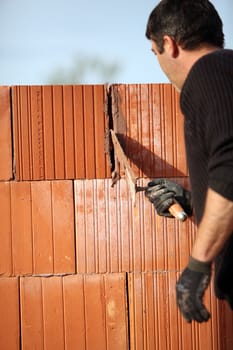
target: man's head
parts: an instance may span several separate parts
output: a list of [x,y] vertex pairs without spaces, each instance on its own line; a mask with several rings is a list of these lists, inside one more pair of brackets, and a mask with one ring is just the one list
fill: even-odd
[[195,49],[204,43],[221,48],[224,46],[224,35],[222,29],[222,21],[213,5],[207,0],[162,0],[154,10],[150,14],[146,30],[146,37],[155,42],[160,53],[163,53],[164,36],[167,35],[173,38],[175,41],[182,49],[189,50]]
[[180,91],[191,67],[202,56],[215,50],[223,48],[224,44],[224,35],[222,29],[222,22],[217,12],[212,4],[207,0],[161,0],[157,7],[151,13],[147,24],[146,37],[151,40],[152,50],[156,55],[162,69],[172,84]]

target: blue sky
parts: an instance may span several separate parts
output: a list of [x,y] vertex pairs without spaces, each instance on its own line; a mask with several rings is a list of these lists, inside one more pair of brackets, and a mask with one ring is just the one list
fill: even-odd
[[[151,0],[65,0],[0,0],[0,7],[0,63],[1,67],[0,80],[0,85],[29,84],[45,84],[50,74],[60,67],[69,69],[73,62],[75,57],[83,56],[90,57],[97,57],[107,63],[117,63],[120,69],[117,75],[111,83],[162,83],[167,81],[151,51],[150,44],[145,37],[145,26],[150,12],[159,1]],[[222,18],[226,40],[226,47],[233,48],[233,26],[232,22],[233,0],[216,0],[212,1]],[[89,76],[83,83],[106,83],[97,77]]]

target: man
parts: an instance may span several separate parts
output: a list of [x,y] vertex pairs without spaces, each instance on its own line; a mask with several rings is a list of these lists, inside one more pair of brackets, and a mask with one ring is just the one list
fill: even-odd
[[[180,102],[181,110],[184,116],[184,128],[187,160],[189,171],[193,206],[197,224],[197,233],[188,264],[182,273],[176,286],[177,303],[183,315],[188,322],[194,320],[198,322],[208,321],[210,314],[201,301],[210,281],[212,263],[215,262],[215,293],[218,298],[227,300],[233,310],[233,156],[233,51],[224,49],[224,35],[222,29],[222,22],[214,6],[207,0],[162,0],[149,16],[146,32],[146,37],[151,41],[152,49],[157,58],[162,69],[172,83],[180,93]],[[176,197],[190,212],[190,202],[187,191],[177,184],[165,179],[150,181],[146,195],[154,205],[159,215],[170,216],[168,209]]]

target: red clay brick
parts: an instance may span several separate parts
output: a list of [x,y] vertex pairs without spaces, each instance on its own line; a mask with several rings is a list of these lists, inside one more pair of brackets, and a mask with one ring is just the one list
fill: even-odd
[[117,84],[113,86],[119,97],[118,107],[125,117],[127,128],[125,140],[125,152],[131,161],[133,169],[138,177],[182,177],[187,176],[187,168],[185,155],[183,129],[183,117],[180,111],[178,100],[178,94],[171,84]]
[[2,237],[2,252],[0,258],[0,273],[6,275],[50,274],[55,273],[75,273],[75,267],[74,219],[73,186],[72,181],[67,181],[27,182],[10,182],[0,183],[0,195],[1,199],[0,206],[2,217],[1,233]]
[[0,322],[0,349],[5,350],[20,350],[20,334],[19,311],[19,293],[18,278],[12,278],[0,277],[0,315],[1,313]]
[[124,274],[114,274],[100,275],[97,274],[93,275],[77,275],[61,277],[28,277],[20,279],[21,295],[22,349],[42,348],[51,349],[63,349],[110,350],[120,349],[128,350],[127,323],[126,291],[125,287],[126,281]]
[[10,94],[10,87],[4,86],[0,86],[0,102],[1,100],[0,107],[0,165],[1,163],[0,170],[0,180],[9,180],[13,177],[12,168],[13,161],[12,160],[12,146],[11,117]]
[[[145,197],[143,192],[136,194],[136,205],[134,206],[131,200],[127,187],[126,181],[122,178],[116,186],[112,189],[110,179],[98,180],[75,180],[75,195],[76,244],[77,262],[77,272],[84,273],[123,272],[179,269],[185,266],[189,257],[191,244],[193,241],[195,233],[195,227],[189,218],[186,223],[179,223],[175,220],[167,219],[157,216],[153,207]],[[187,178],[175,178],[174,180],[187,187]],[[141,184],[147,184],[146,180]]]
[[230,350],[233,345],[232,324],[233,318],[233,314],[224,307],[223,314],[219,313],[222,304],[213,297],[213,292],[210,287],[205,296],[204,301],[211,314],[211,320],[203,324],[188,324],[183,318],[177,308],[175,297],[175,285],[178,275],[176,271],[160,271],[141,273],[129,273],[129,303],[130,325],[130,341],[132,349],[137,350],[143,350],[152,349],[154,350],[167,349],[181,350],[192,349],[220,350],[224,348]]
[[105,93],[105,89],[104,85],[86,85],[82,86],[16,86],[12,87],[13,93],[14,142],[15,153],[16,177],[19,180],[44,180],[85,178],[103,178],[110,175],[104,148],[105,116],[104,109]]

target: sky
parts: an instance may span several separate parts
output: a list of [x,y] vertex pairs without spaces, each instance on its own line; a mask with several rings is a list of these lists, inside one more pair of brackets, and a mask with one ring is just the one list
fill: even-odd
[[[145,30],[148,17],[151,11],[160,2],[155,0],[38,0],[0,0],[0,85],[42,85],[49,82],[49,78],[59,67],[69,71],[77,57],[96,58],[108,64],[116,63],[119,69],[114,77],[114,81],[108,81],[108,83],[167,83],[167,79],[161,70],[155,56],[152,54],[150,42],[145,38]],[[212,2],[221,16],[224,26],[226,48],[233,48],[233,25],[232,21],[233,5],[233,0],[214,0]],[[88,73],[80,83],[87,84],[101,84],[106,83],[102,77]]]

